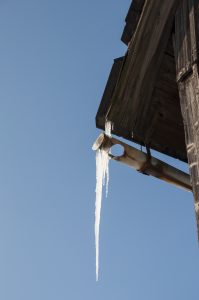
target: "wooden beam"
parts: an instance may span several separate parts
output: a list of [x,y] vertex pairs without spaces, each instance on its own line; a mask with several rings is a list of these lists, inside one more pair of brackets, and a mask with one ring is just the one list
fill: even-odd
[[191,180],[195,202],[195,208],[198,231],[198,239],[199,237],[199,74],[198,70],[199,52],[199,29],[198,25],[199,15],[199,0],[183,0],[176,14],[175,21],[175,28],[174,43],[176,62],[177,79],[179,90],[181,108],[184,124],[186,143]]
[[[154,88],[154,85],[164,52],[166,48],[171,31],[176,10],[180,0],[146,0],[142,12],[136,31],[130,43],[126,59],[120,79],[113,94],[111,107],[107,117],[114,123],[118,122],[123,125],[124,128],[128,128],[133,132],[136,126],[136,119],[143,118],[146,113],[150,104],[149,102]],[[136,109],[138,106],[141,114],[136,115]],[[132,117],[135,113],[137,118]]]

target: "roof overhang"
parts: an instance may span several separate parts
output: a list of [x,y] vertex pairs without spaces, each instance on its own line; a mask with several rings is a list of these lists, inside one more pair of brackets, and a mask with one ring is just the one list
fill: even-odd
[[180,107],[180,103],[176,81],[175,62],[172,40],[173,23],[175,12],[180,0],[172,0],[168,1],[158,0],[150,0],[140,1],[134,0],[131,6],[126,19],[126,26],[122,36],[122,40],[129,45],[128,50],[125,56],[115,60],[109,77],[101,103],[96,118],[96,123],[98,128],[104,129],[105,121],[107,119],[113,122],[114,126],[113,133],[124,138],[149,147],[163,153],[179,159],[183,161],[187,161],[187,157],[184,134],[184,129]]

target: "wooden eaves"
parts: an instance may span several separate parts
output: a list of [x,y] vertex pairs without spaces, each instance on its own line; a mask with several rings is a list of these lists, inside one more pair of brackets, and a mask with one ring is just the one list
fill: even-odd
[[[134,0],[131,5],[129,12],[126,19],[126,25],[122,37],[122,41],[129,45],[126,55],[123,57],[115,60],[113,66],[96,118],[96,124],[98,128],[104,129],[105,117],[114,122],[114,134],[124,138],[141,144],[186,162],[187,158],[185,143],[182,117],[180,109],[180,103],[176,81],[175,62],[171,34],[173,23],[173,16],[176,9],[176,1],[164,1],[144,1]],[[171,19],[169,23],[167,19]]]
[[199,229],[199,81],[198,70],[199,38],[199,0],[133,0],[126,19],[126,24],[121,40],[129,46],[124,57],[115,59],[96,118],[96,124],[98,128],[104,129],[105,120],[113,121],[114,126],[113,133],[124,138],[156,150],[160,152],[189,163],[191,180],[195,202],[195,207],[197,222]]

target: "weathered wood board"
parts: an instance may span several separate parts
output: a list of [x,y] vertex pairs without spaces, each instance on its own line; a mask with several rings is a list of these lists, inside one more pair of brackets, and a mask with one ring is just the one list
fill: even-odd
[[126,22],[126,23],[121,39],[127,46],[136,30],[137,26],[138,23],[144,6],[145,0],[133,0],[130,7],[127,15],[125,20]]
[[[165,0],[146,0],[140,20],[133,38],[130,43],[125,65],[113,96],[113,101],[112,106],[107,117],[114,123],[116,118],[127,128],[129,128],[133,132],[136,126],[136,119],[140,119],[143,110],[146,110],[154,88],[154,85],[164,52],[167,46],[173,22],[172,22],[179,0],[170,0],[169,2]],[[139,105],[140,108],[135,119],[131,117]]]
[[199,237],[199,76],[198,72],[199,52],[199,26],[199,0],[183,0],[176,14],[175,23],[174,45],[175,49],[176,62],[177,78],[179,90],[180,100],[184,124],[187,151],[192,185],[195,202],[195,208],[198,231],[198,239]]
[[114,127],[113,133],[135,142],[189,163],[191,181],[195,202],[195,210],[199,236],[199,0],[133,0],[126,19],[126,24],[121,40],[129,47],[125,57],[115,60],[96,118],[97,127],[104,129],[105,119],[113,121]]
[[[161,15],[167,13],[167,17],[174,14],[176,4],[170,5],[169,9],[165,9],[166,4],[162,5],[162,1],[156,1],[154,7],[152,1],[142,1],[134,0],[131,6],[126,19],[127,25],[131,30],[126,32],[125,28],[122,39],[128,44],[131,38],[130,47],[122,61],[115,61],[96,117],[96,123],[98,128],[104,128],[105,118],[110,118],[114,123],[114,132],[117,136],[121,136],[126,139],[131,140],[142,145],[146,145],[154,149],[163,153],[182,160],[187,161],[183,124],[180,108],[180,103],[176,81],[175,62],[171,36],[172,21],[168,22]],[[160,26],[163,36],[163,43],[161,37],[157,30]],[[150,42],[150,36],[153,32],[153,40]],[[167,25],[167,29],[163,28]],[[144,22],[144,25],[139,25]]]

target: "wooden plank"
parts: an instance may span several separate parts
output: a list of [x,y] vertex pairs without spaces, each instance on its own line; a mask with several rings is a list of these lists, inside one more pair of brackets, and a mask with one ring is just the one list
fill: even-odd
[[[120,122],[116,122],[114,128],[113,133],[124,138],[142,145],[146,145],[146,144],[155,150],[181,160],[187,162],[187,156],[185,142],[183,123],[180,106],[180,103],[176,78],[175,62],[172,39],[170,39],[166,48],[157,77],[154,90],[145,117],[137,119],[137,125],[133,137],[130,130],[121,126]],[[124,60],[120,66],[118,58],[115,62],[108,80],[96,118],[96,126],[101,129],[104,129],[105,119],[111,105],[111,98],[119,78],[119,74],[121,70]],[[136,110],[131,116],[131,118],[136,118]],[[130,113],[127,110],[126,114]],[[121,108],[123,104],[121,101]]]
[[141,111],[142,117],[137,120],[136,128],[136,132],[144,132],[144,137],[145,143],[149,146],[155,142],[161,144],[166,148],[175,150],[179,158],[186,161],[186,154],[184,133],[182,117],[180,109],[180,102],[178,94],[178,90],[176,82],[175,59],[166,52],[163,57],[163,58],[152,95],[147,108],[147,111],[143,110]]
[[119,78],[122,67],[125,57],[120,57],[116,59],[115,58],[109,76],[103,95],[96,117],[96,126],[99,128],[104,128],[105,121],[105,117],[110,106],[110,100],[112,96],[116,85]]
[[127,46],[136,30],[138,22],[140,18],[145,1],[146,0],[133,0],[129,9],[127,16],[125,20],[126,21],[126,25],[123,32],[121,39]]
[[199,87],[198,64],[199,53],[198,50],[199,41],[198,14],[199,0],[183,0],[176,14],[175,23],[175,31],[174,40],[176,61],[177,79],[178,83],[181,107],[183,117],[186,141],[186,146],[192,185],[195,202],[195,208],[198,231],[198,239],[199,237]]
[[[130,99],[128,105],[124,108],[125,100],[122,96],[118,101],[118,114],[115,114],[113,133],[124,138],[142,145],[147,145],[155,150],[181,160],[187,162],[187,157],[182,116],[181,114],[180,103],[177,84],[176,83],[176,75],[175,62],[172,39],[170,34],[168,40],[156,77],[151,97],[149,97],[147,103],[141,96],[138,100],[136,97]],[[118,84],[123,84],[122,78],[129,56],[129,52],[125,57],[121,65],[120,77],[117,70],[116,62],[115,62],[108,81],[96,118],[96,124],[98,128],[103,129],[106,117],[108,116],[115,104],[114,100],[117,100],[117,92],[120,91]],[[135,122],[136,126],[132,127],[125,124],[126,119],[130,119],[132,124]],[[134,21],[130,18],[134,16],[131,12],[127,18],[130,23]],[[134,81],[138,79],[132,73],[131,76],[130,81]],[[124,116],[121,120],[120,112],[124,109]],[[140,49],[143,55],[147,48]],[[141,2],[135,0],[134,5]],[[152,70],[152,76],[154,73],[154,67]],[[147,81],[151,84],[151,78]],[[156,61],[153,65],[157,66]],[[137,107],[134,103],[138,103]],[[139,23],[143,21],[140,19]]]
[[[135,34],[130,44],[127,57],[121,76],[120,80],[115,90],[112,100],[111,108],[107,117],[117,126],[123,128],[127,128],[132,133],[136,128],[136,119],[143,118],[145,114],[147,114],[149,103],[154,87],[154,85],[164,52],[168,43],[175,13],[179,0],[146,0]],[[136,118],[131,117],[136,114]]]

